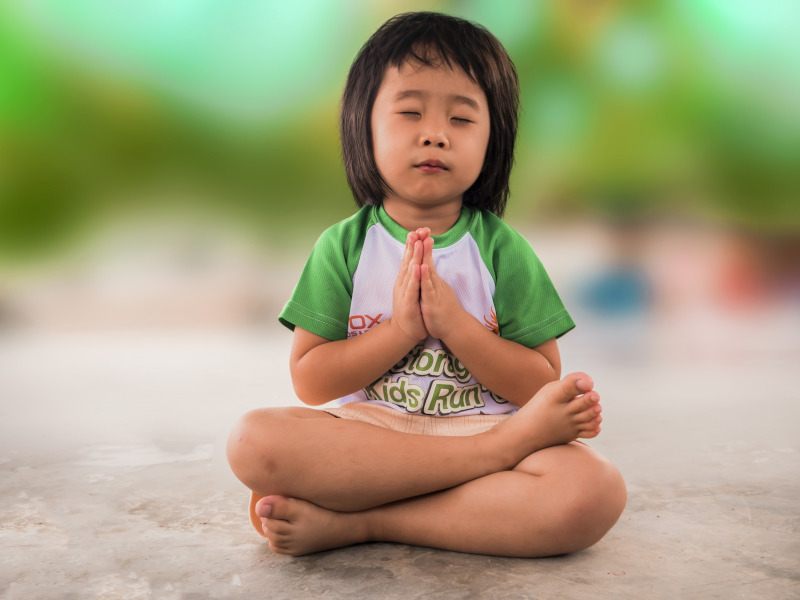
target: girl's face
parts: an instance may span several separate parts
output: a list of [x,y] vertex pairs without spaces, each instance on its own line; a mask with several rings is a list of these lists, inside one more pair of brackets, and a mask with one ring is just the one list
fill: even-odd
[[475,182],[481,171],[490,134],[490,120],[486,97],[482,89],[459,68],[451,69],[446,64],[436,67],[429,67],[416,63],[404,62],[400,68],[390,67],[385,74],[373,106],[371,118],[374,155],[378,170],[393,191],[383,201],[385,206],[402,203],[424,208],[456,203],[460,209],[463,193]]

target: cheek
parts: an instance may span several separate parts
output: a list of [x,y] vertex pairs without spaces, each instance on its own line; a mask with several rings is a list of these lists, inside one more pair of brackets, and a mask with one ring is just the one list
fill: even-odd
[[373,120],[371,124],[371,138],[373,150],[375,154],[377,160],[377,155],[383,151],[383,147],[382,140],[386,139],[386,136],[380,123]]
[[373,128],[372,141],[373,153],[376,164],[379,168],[382,171],[391,166],[392,158],[395,144],[392,143],[393,137],[390,131],[385,127],[378,125]]
[[482,172],[486,157],[488,148],[489,136],[488,130],[483,137],[482,144],[479,144],[479,150],[476,151],[477,156],[480,163],[480,169]]
[[378,136],[373,136],[373,155],[375,163],[379,170],[382,172],[384,171],[386,161],[385,156],[386,150],[385,145],[381,143],[381,138]]

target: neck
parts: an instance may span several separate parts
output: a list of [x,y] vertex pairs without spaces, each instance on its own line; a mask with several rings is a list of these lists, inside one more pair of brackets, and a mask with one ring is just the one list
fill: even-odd
[[414,205],[391,198],[386,198],[383,202],[384,211],[398,224],[408,231],[413,231],[423,227],[428,227],[433,235],[440,235],[445,233],[456,224],[461,214],[462,203],[460,199],[436,207]]

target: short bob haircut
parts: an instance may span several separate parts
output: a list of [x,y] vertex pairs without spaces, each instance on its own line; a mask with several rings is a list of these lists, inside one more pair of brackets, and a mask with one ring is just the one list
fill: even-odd
[[490,211],[502,218],[506,206],[518,121],[519,99],[519,85],[514,65],[500,42],[484,27],[459,18],[433,12],[417,12],[397,15],[382,25],[363,46],[352,64],[345,86],[341,105],[340,132],[346,176],[358,206],[378,205],[391,189],[379,172],[374,158],[371,122],[372,108],[387,69],[400,66],[409,59],[434,68],[444,63],[451,68],[460,67],[486,94],[490,118],[490,134],[483,167],[477,179],[463,195],[463,204]]

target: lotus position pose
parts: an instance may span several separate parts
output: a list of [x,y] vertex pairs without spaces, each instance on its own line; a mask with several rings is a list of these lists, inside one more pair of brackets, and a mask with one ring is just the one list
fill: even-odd
[[626,488],[617,468],[578,439],[599,435],[602,409],[591,376],[579,372],[562,377],[557,338],[575,326],[529,243],[502,221],[517,129],[518,84],[514,66],[500,43],[484,27],[436,13],[409,13],[389,19],[364,45],[350,69],[341,108],[341,135],[347,178],[360,209],[356,214],[326,230],[318,240],[279,321],[294,331],[290,365],[295,392],[306,407],[255,410],[245,415],[231,431],[227,451],[232,471],[251,490],[250,519],[274,552],[298,555],[370,541],[396,542],[464,552],[521,557],[549,556],[581,550],[597,542],[617,521],[626,503]]

